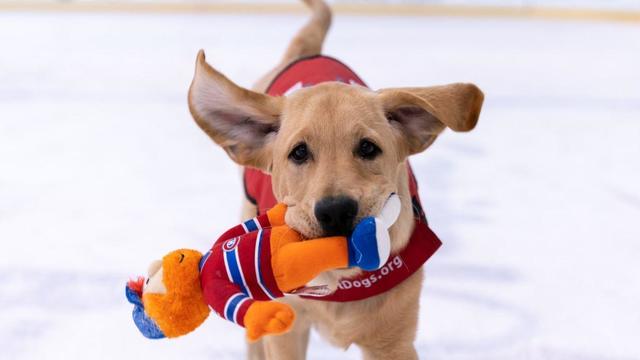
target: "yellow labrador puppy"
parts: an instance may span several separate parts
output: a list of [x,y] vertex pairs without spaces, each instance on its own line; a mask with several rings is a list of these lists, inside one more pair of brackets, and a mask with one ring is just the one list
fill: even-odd
[[[446,127],[456,131],[471,131],[477,123],[483,101],[483,93],[474,85],[461,83],[431,87],[370,90],[345,66],[334,59],[318,56],[331,21],[331,9],[321,0],[304,0],[313,12],[311,19],[292,40],[281,63],[256,83],[254,90],[242,89],[206,63],[204,53],[198,53],[195,76],[189,92],[189,108],[198,125],[240,165],[269,174],[272,188],[265,190],[271,197],[289,204],[286,222],[309,238],[349,233],[360,218],[377,215],[391,193],[399,194],[402,205],[399,219],[390,229],[392,254],[405,252],[410,257],[421,251],[405,251],[416,236],[415,226],[422,226],[413,214],[417,204],[410,188],[412,177],[406,158],[427,149]],[[365,359],[417,359],[414,343],[423,270],[417,265],[410,274],[378,293],[347,299],[352,301],[322,301],[308,297],[289,297],[284,300],[294,306],[298,315],[293,330],[284,335],[267,337],[260,342],[249,345],[249,358],[254,359],[304,359],[311,326],[333,344],[344,349],[354,343],[360,347]],[[361,276],[361,270],[345,269],[322,274],[315,282],[331,290],[344,291],[343,280]],[[252,194],[244,204],[244,216],[250,219],[269,205],[257,202],[255,196],[263,198],[265,194]],[[299,76],[301,70],[308,74],[307,80],[295,81],[291,74]],[[365,280],[349,283],[349,287],[366,284]],[[371,275],[373,283],[387,274]],[[312,79],[318,72],[330,77]],[[276,79],[281,89],[273,91]],[[391,262],[387,271],[394,269]]]

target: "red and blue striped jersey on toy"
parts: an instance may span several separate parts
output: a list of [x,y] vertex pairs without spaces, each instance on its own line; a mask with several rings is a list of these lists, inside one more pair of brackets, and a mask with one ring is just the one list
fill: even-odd
[[284,295],[278,288],[273,273],[271,262],[271,224],[266,213],[265,214],[247,221],[229,230],[218,239],[210,250],[202,258],[200,263],[201,285],[205,299],[214,312],[220,316],[239,325],[244,327],[244,316],[254,300],[271,300]]

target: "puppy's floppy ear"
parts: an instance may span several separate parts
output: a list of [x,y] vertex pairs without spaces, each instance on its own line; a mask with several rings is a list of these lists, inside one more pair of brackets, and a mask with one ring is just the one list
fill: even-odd
[[280,115],[282,107],[282,98],[270,96],[245,89],[235,84],[206,63],[204,53],[201,49],[198,54],[194,78],[190,88],[188,100],[191,113],[198,125],[218,144],[223,147],[230,157],[236,162],[241,165],[254,167],[265,170],[269,169],[272,159],[272,145],[280,124]]
[[400,130],[407,145],[409,155],[424,151],[447,126],[454,131],[464,132],[472,130],[475,126],[478,120],[484,97],[482,91],[473,84],[456,83],[448,85],[419,88],[400,88],[379,90],[379,95],[385,115],[392,125]]

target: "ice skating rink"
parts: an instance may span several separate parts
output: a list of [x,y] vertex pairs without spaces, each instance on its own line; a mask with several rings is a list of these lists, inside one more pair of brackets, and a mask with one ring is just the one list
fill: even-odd
[[[485,91],[486,101],[478,128],[470,134],[445,133],[428,151],[412,159],[431,226],[445,244],[427,265],[416,346],[423,359],[640,359],[640,28],[637,24],[474,18],[337,16],[324,51],[349,63],[372,88],[431,85],[459,81],[475,82]],[[195,333],[175,341],[144,340],[131,321],[131,306],[124,299],[124,283],[129,277],[145,273],[148,262],[179,246],[206,250],[221,231],[238,222],[242,191],[237,167],[196,127],[187,110],[186,95],[198,49],[205,48],[209,62],[241,85],[248,86],[277,61],[291,35],[305,20],[304,15],[129,14],[0,12],[0,332],[0,359],[240,359],[244,353],[243,330],[213,316]],[[359,350],[333,348],[314,333],[309,348],[309,359],[359,359]]]

